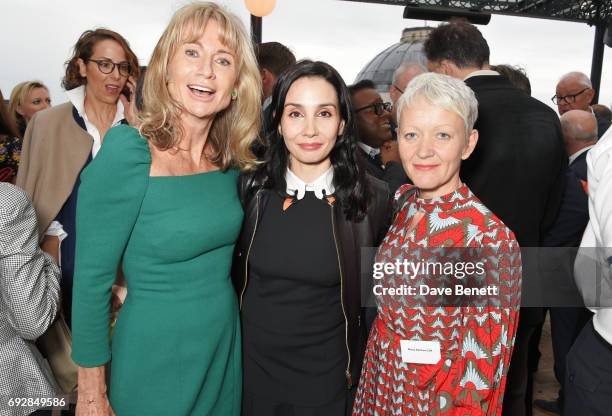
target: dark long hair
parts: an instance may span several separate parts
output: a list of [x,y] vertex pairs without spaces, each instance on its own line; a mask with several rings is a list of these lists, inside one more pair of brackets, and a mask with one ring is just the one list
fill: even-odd
[[278,132],[282,117],[287,94],[292,84],[297,80],[304,77],[321,77],[333,86],[337,94],[341,119],[345,122],[343,133],[338,137],[330,154],[330,158],[334,173],[333,182],[335,190],[335,197],[347,219],[353,221],[360,221],[365,215],[370,194],[366,181],[364,169],[358,164],[356,152],[357,148],[356,131],[350,96],[347,86],[337,71],[327,63],[305,60],[297,63],[281,74],[275,86],[269,110],[266,116],[266,123],[265,139],[267,146],[264,158],[265,162],[258,173],[260,177],[259,182],[263,184],[265,188],[271,188],[284,195],[286,191],[285,173],[288,164],[289,154],[282,137]]

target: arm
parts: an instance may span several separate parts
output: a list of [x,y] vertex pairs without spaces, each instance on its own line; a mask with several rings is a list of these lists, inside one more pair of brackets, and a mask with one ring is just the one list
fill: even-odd
[[115,281],[118,267],[132,229],[136,221],[148,182],[150,159],[146,141],[139,136],[136,130],[126,126],[119,126],[109,130],[99,154],[82,173],[77,205],[77,226],[75,267],[73,297],[73,360],[84,367],[97,367],[109,361],[110,357],[108,326],[112,285]]
[[500,414],[505,384],[518,323],[522,267],[519,246],[512,236],[508,236],[499,247],[495,266],[488,265],[487,274],[487,284],[497,284],[499,291],[499,306],[473,307],[464,308],[462,338],[460,344],[460,358],[464,364],[460,366],[457,379],[456,394],[457,416],[495,415]]
[[43,334],[54,320],[59,306],[59,269],[51,258],[38,248],[38,230],[35,212],[24,191],[10,185],[3,185],[0,191],[0,288],[3,302],[8,306],[7,317],[10,324],[23,339],[34,340]]
[[[597,187],[593,193],[589,197],[589,213],[599,226],[600,233],[602,241],[600,242],[603,249],[603,254],[609,265],[612,264],[612,169],[611,150],[600,155],[596,160],[592,160],[593,163],[589,164],[588,171],[589,180],[593,177],[598,179]],[[608,132],[602,140],[612,140],[612,132]]]
[[77,205],[77,227],[75,268],[73,294],[73,359],[79,366],[79,402],[77,406],[77,414],[88,414],[92,407],[106,416],[109,408],[104,377],[104,364],[111,359],[109,336],[111,289],[116,278],[117,270],[132,229],[136,221],[148,182],[150,163],[150,156],[146,141],[139,136],[136,130],[126,126],[119,126],[109,130],[99,154],[82,173]]

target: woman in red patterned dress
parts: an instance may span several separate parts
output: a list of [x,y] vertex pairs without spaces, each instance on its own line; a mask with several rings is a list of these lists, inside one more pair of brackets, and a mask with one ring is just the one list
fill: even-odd
[[[399,148],[403,166],[414,184],[401,187],[395,195],[396,211],[394,221],[377,253],[374,272],[378,314],[370,333],[353,415],[453,415],[501,415],[502,401],[517,323],[520,298],[521,264],[519,248],[513,233],[462,184],[459,175],[460,161],[468,158],[476,146],[479,134],[473,128],[477,115],[477,102],[473,93],[463,82],[444,75],[428,73],[413,79],[398,103]],[[451,271],[437,276],[435,267],[428,270],[426,264],[448,265],[451,258],[455,258]],[[465,260],[466,254],[475,266],[470,271],[459,268],[457,258]],[[429,295],[428,290],[447,290],[446,297]],[[456,287],[475,287],[472,297]],[[418,271],[408,268],[407,264],[423,268]]]

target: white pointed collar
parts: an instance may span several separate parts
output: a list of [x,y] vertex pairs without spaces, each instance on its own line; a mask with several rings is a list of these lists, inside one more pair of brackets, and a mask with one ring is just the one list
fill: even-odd
[[[86,94],[86,90],[84,85],[66,91],[67,96],[76,109],[80,117],[89,122],[89,120],[85,111],[85,105],[84,103]],[[113,126],[117,125],[120,121],[124,119],[124,113],[125,109],[121,100],[117,100],[117,110],[112,124]]]
[[290,195],[295,195],[298,200],[303,199],[306,191],[314,191],[315,195],[318,199],[322,199],[333,194],[335,190],[333,183],[333,166],[332,166],[316,180],[310,183],[306,183],[296,175],[288,168],[287,168],[285,176],[286,184],[287,185],[286,192]]

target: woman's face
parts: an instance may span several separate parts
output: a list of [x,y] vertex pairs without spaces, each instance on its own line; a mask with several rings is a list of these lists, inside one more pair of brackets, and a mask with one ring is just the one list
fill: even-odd
[[323,169],[327,169],[330,165],[330,154],[336,142],[337,137],[342,134],[345,122],[341,119],[338,96],[335,89],[331,84],[321,77],[301,77],[290,86],[286,97],[281,120],[278,130],[284,141],[290,155],[290,168],[294,171],[304,168],[319,166]]
[[461,117],[454,113],[433,105],[423,98],[418,98],[413,103],[403,109],[400,115],[398,143],[400,155],[404,169],[413,182],[421,191],[422,197],[429,198],[438,197],[449,193],[460,187],[461,183],[459,172],[461,161],[467,159],[475,147],[478,137],[478,132],[474,129],[466,139],[465,126]]
[[[93,52],[91,58],[86,62],[79,59],[80,76],[87,78],[86,87],[86,96],[88,100],[94,100],[111,105],[116,105],[120,95],[127,81],[129,75],[121,72],[118,66],[126,67],[129,63],[125,52],[119,43],[113,40],[106,39],[96,43],[93,48]],[[115,65],[111,72],[107,74],[102,71],[108,72],[114,62]]]
[[172,98],[181,104],[184,111],[183,118],[188,117],[210,120],[230,105],[238,74],[236,53],[220,41],[219,34],[219,27],[216,21],[210,20],[206,25],[203,35],[192,43],[183,43],[178,47],[168,63],[167,76],[168,89]]
[[48,90],[45,88],[40,87],[38,88],[33,88],[27,95],[22,103],[17,106],[16,110],[28,123],[35,113],[41,110],[51,107],[51,101]]

